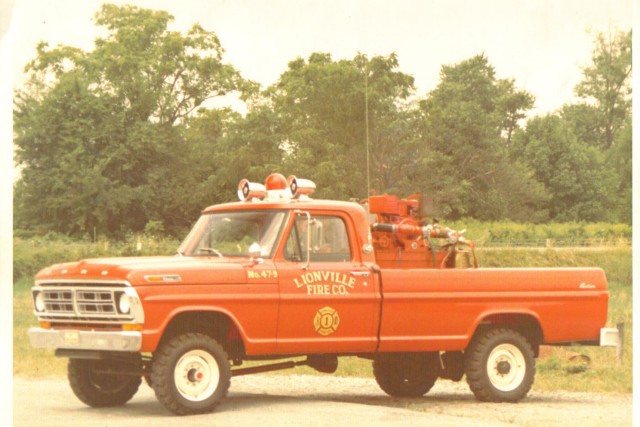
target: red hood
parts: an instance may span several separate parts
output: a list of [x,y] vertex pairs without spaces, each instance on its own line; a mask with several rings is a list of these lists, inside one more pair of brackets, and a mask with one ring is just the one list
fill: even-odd
[[133,285],[191,284],[246,283],[246,274],[241,262],[237,259],[210,257],[162,256],[164,257],[134,257],[90,259],[55,265],[42,269],[36,276],[36,281],[51,280],[90,280],[95,281],[126,280]]

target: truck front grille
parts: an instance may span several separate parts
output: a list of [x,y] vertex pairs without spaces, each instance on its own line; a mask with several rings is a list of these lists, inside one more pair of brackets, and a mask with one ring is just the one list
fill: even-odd
[[120,313],[117,306],[119,298],[127,285],[123,283],[106,282],[98,283],[74,283],[58,282],[36,286],[33,290],[34,305],[38,297],[44,304],[44,310],[35,313],[41,320],[75,322],[89,322],[107,323],[133,321],[133,315]]

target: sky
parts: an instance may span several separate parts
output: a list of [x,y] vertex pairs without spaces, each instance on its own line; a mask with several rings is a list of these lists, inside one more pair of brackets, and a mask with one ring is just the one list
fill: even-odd
[[[276,82],[291,60],[315,52],[328,52],[336,59],[352,59],[359,51],[370,56],[397,53],[401,71],[415,76],[416,96],[424,96],[438,85],[441,66],[454,64],[483,52],[495,68],[499,78],[515,78],[517,87],[531,92],[537,98],[533,114],[542,114],[556,110],[572,99],[574,86],[581,80],[581,67],[589,65],[595,33],[630,29],[632,24],[632,0],[450,0],[446,1],[424,0],[224,0],[113,0],[114,4],[127,4],[169,11],[175,18],[171,29],[185,31],[196,22],[218,35],[225,50],[224,60],[239,69],[244,76],[259,82],[265,87]],[[35,46],[40,41],[47,41],[51,47],[61,44],[92,50],[95,37],[105,33],[94,26],[92,18],[104,1],[98,0],[1,0],[15,3],[9,30],[12,41],[12,81],[15,88],[23,81],[23,66],[35,56]]]

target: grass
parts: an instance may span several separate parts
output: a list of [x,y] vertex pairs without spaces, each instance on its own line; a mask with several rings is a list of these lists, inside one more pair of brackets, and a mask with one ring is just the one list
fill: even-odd
[[[491,267],[510,267],[533,266],[543,267],[562,266],[600,266],[606,271],[609,282],[610,296],[608,326],[613,328],[618,323],[625,322],[624,355],[622,363],[617,362],[615,347],[578,347],[553,349],[550,356],[538,360],[534,390],[542,391],[549,390],[632,393],[632,265],[630,248],[613,248],[605,250],[580,251],[566,250],[505,250],[478,251],[480,266]],[[14,282],[14,374],[36,378],[65,375],[66,360],[53,357],[53,350],[39,350],[31,348],[27,335],[28,328],[36,325],[36,319],[32,312],[30,289],[32,285],[31,279],[23,277]],[[345,357],[340,359],[337,375],[351,377],[372,377],[371,361],[354,357]],[[566,350],[590,357],[590,363],[584,372],[565,357]],[[301,374],[322,375],[308,367],[299,367],[289,371],[281,371],[275,374],[297,373]]]
[[54,357],[54,351],[46,349],[35,349],[31,347],[27,333],[29,328],[37,325],[37,320],[33,312],[32,300],[30,290],[32,284],[30,280],[23,279],[14,284],[14,293],[13,316],[14,321],[13,334],[13,374],[17,375],[37,378],[53,376],[60,376],[66,374],[66,360]]
[[470,219],[461,220],[447,223],[450,228],[458,230],[465,229],[465,236],[474,241],[479,247],[514,246],[544,246],[548,243],[558,246],[593,246],[610,245],[618,243],[628,244],[632,236],[632,226],[628,224],[588,223],[557,223],[529,224],[506,222],[486,222]]

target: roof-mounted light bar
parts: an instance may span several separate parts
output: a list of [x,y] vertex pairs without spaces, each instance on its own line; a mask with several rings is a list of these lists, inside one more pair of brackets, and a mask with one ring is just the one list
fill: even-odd
[[307,179],[301,179],[292,175],[287,178],[278,173],[274,173],[268,176],[264,185],[257,183],[251,182],[246,179],[242,179],[238,186],[238,198],[242,201],[250,201],[267,199],[268,200],[289,200],[293,198],[298,199],[308,199],[308,196],[315,191],[316,187],[315,183]]

